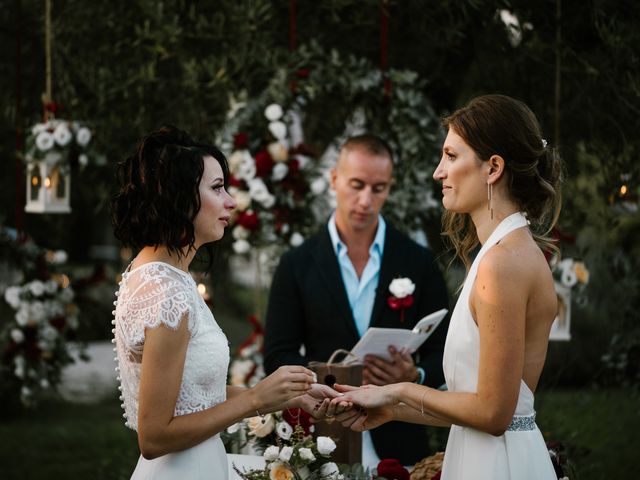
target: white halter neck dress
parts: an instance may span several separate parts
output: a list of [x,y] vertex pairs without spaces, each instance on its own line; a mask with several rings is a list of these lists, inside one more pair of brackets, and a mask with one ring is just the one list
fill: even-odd
[[[557,480],[542,434],[535,423],[534,395],[522,379],[518,400],[513,421],[506,432],[498,437],[467,427],[452,425],[445,453],[442,474],[442,480]],[[451,318],[443,356],[443,367],[448,390],[458,392],[477,392],[480,350],[479,330],[471,314],[469,306],[469,296],[475,282],[479,263],[488,250],[513,231],[527,225],[526,217],[521,213],[513,213],[499,224],[479,251],[470,269]]]

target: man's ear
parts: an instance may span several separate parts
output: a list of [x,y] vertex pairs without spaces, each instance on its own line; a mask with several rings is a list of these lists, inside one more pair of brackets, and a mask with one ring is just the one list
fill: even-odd
[[488,182],[493,183],[497,182],[503,175],[505,171],[505,162],[503,158],[499,155],[494,155],[489,158],[488,162],[489,170]]
[[330,170],[330,185],[333,190],[335,190],[335,185],[337,177],[337,166]]

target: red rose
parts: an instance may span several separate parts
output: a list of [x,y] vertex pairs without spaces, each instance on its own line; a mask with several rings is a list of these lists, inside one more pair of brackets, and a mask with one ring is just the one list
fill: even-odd
[[307,68],[300,68],[296,73],[297,78],[299,78],[303,79],[308,77],[310,73],[310,70]]
[[233,139],[234,147],[237,149],[244,149],[247,147],[248,141],[248,135],[244,132],[239,132],[234,135]]
[[384,459],[379,462],[377,469],[377,476],[383,477],[387,480],[409,480],[410,478],[409,472],[401,465],[397,459]]
[[300,168],[300,164],[298,160],[296,158],[292,158],[288,163],[289,173],[294,173],[298,172]]
[[270,155],[265,149],[255,154],[256,174],[259,177],[265,177],[271,174],[274,164],[273,160]]
[[229,185],[235,187],[239,188],[243,188],[244,186],[244,181],[232,175],[230,175],[229,180]]
[[253,231],[257,230],[259,226],[259,219],[256,213],[252,211],[239,212],[237,219],[237,223],[248,230]]
[[285,409],[283,412],[283,419],[290,425],[294,428],[299,424],[304,431],[305,435],[309,435],[312,424],[310,420],[311,419],[311,415],[305,411],[299,408],[295,408],[291,409]]
[[50,319],[49,322],[51,325],[59,331],[61,331],[65,328],[66,320],[64,316],[60,315]]

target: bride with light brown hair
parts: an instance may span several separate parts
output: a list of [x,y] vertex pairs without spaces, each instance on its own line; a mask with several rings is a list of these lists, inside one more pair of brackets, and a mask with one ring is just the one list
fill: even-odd
[[[363,387],[335,386],[347,394],[341,399],[366,408],[364,414],[355,409],[337,417],[355,430],[366,430],[391,420],[395,420],[451,427],[441,478],[458,480],[535,479],[557,479],[544,440],[535,422],[534,395],[545,361],[550,329],[557,312],[557,300],[551,272],[542,250],[552,246],[548,235],[559,215],[561,170],[558,156],[542,137],[537,120],[529,108],[520,101],[499,94],[477,97],[444,120],[448,133],[442,149],[442,158],[432,177],[443,184],[444,232],[467,268],[467,275],[451,319],[443,359],[447,392],[411,383]],[[472,263],[469,255],[479,244],[480,249]]]

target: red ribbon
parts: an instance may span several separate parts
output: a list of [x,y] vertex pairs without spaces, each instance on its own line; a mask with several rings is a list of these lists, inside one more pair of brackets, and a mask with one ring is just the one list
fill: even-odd
[[412,305],[414,301],[413,295],[407,295],[407,296],[400,298],[393,296],[388,297],[387,302],[390,307],[395,310],[400,310],[400,321],[403,322],[404,320],[404,310]]
[[388,0],[381,0],[380,7],[380,69],[384,79],[384,92],[386,97],[390,97],[391,91],[391,81],[385,74],[388,64],[388,47],[389,25],[389,9]]

